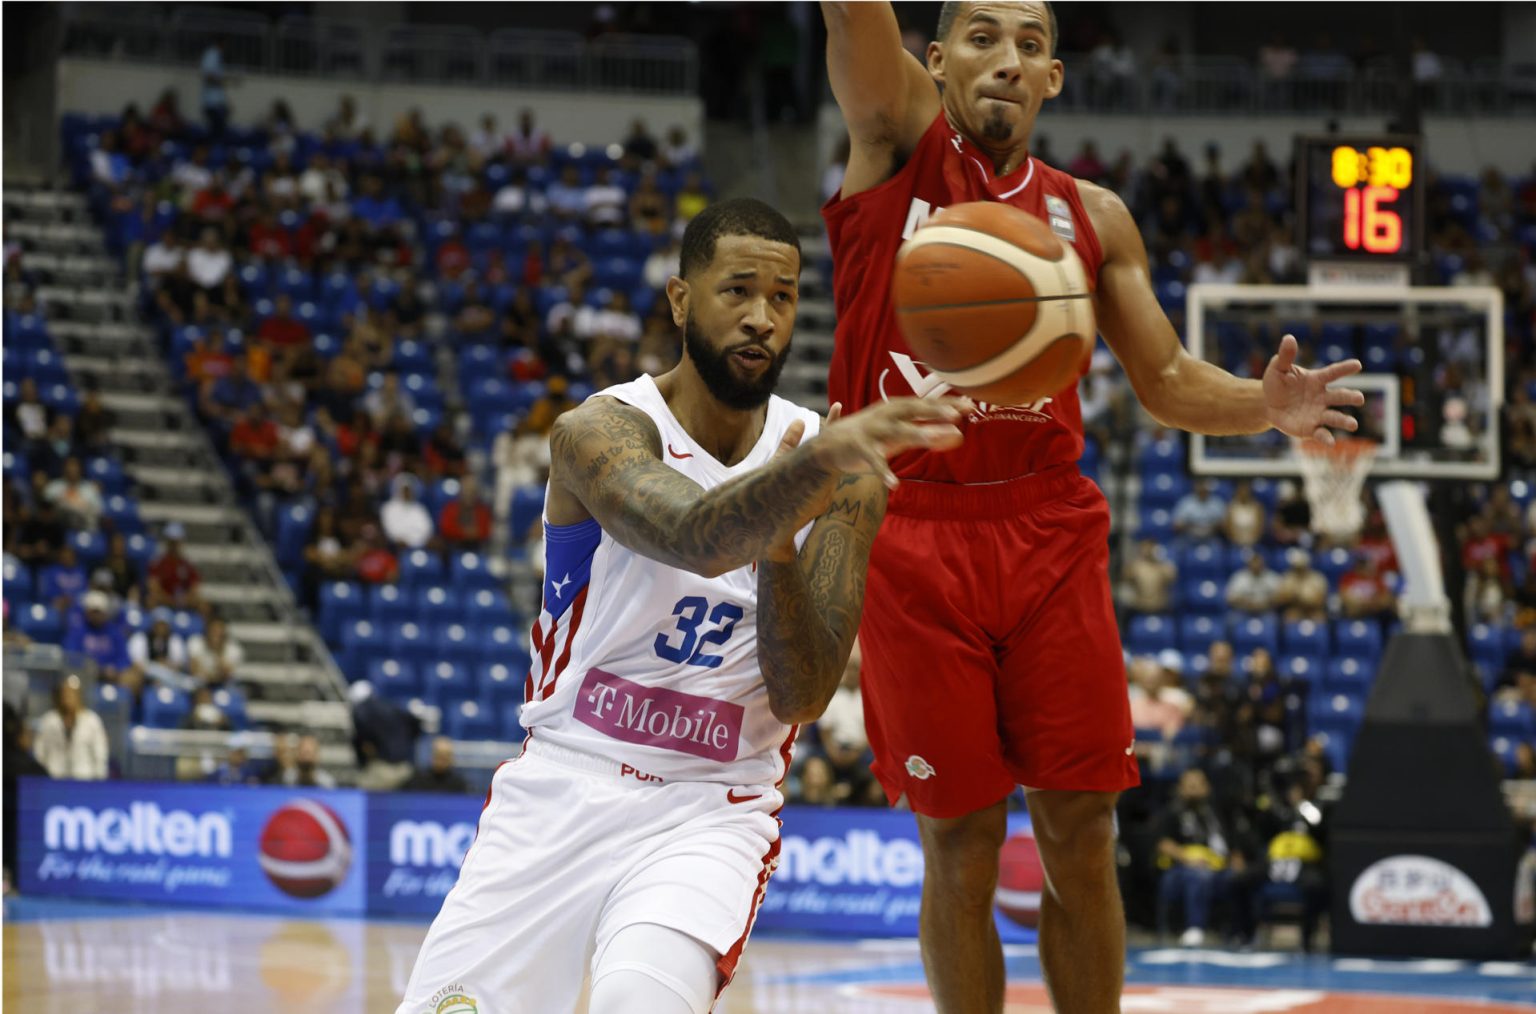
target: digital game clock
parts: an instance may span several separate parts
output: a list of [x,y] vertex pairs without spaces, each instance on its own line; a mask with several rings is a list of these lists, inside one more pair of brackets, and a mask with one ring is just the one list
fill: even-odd
[[1422,250],[1424,222],[1419,138],[1407,136],[1326,135],[1300,137],[1297,142],[1299,228],[1302,249],[1310,261],[1412,262]]

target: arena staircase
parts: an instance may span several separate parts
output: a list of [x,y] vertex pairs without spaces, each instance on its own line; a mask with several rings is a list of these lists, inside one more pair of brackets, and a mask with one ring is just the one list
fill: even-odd
[[179,522],[186,528],[185,553],[202,573],[202,595],[226,618],[247,656],[238,678],[248,699],[247,714],[256,728],[314,732],[322,741],[322,762],[329,767],[353,766],[350,713],[343,697],[345,683],[320,637],[298,611],[293,596],[253,521],[238,505],[230,481],[203,428],[177,391],[152,330],[137,319],[137,283],[123,278],[119,262],[109,253],[82,194],[46,189],[6,190],[7,238],[25,245],[24,267],[40,277],[37,296],[72,377],[81,389],[96,388],[113,419],[112,443],[136,489],[140,516],[155,537],[167,523]]

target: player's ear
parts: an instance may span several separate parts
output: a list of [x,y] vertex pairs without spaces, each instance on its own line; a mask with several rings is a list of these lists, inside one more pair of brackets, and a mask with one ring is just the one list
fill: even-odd
[[689,301],[689,284],[681,278],[675,275],[669,278],[666,287],[666,293],[671,309],[674,324],[679,327],[685,326],[688,317]]
[[929,43],[926,51],[927,69],[936,82],[944,83],[944,50],[942,44],[936,40]]
[[1053,58],[1049,74],[1047,86],[1044,94],[1046,99],[1053,99],[1059,95],[1064,85],[1064,66],[1061,60]]

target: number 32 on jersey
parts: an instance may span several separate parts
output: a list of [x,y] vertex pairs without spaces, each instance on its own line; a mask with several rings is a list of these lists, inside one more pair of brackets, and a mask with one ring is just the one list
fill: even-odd
[[[708,600],[699,596],[687,596],[678,601],[671,613],[677,618],[675,630],[658,634],[655,643],[655,651],[660,658],[675,663],[717,668],[722,664],[722,657],[705,651],[711,646],[723,646],[733,633],[736,623],[744,617],[744,610],[734,603],[722,602],[711,608]],[[702,632],[698,629],[706,620],[714,626]]]

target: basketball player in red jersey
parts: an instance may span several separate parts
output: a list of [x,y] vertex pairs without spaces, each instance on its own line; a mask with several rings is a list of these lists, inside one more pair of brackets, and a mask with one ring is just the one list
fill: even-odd
[[[1123,666],[1108,578],[1108,508],[1096,486],[1076,471],[1084,440],[1076,389],[1072,387],[1029,406],[983,406],[969,419],[964,447],[944,454],[908,453],[894,462],[901,479],[873,551],[863,625],[866,718],[878,775],[892,801],[904,795],[917,814],[927,862],[920,932],[928,982],[940,1010],[952,1014],[1002,1011],[1004,963],[991,912],[1007,795],[1024,785],[1048,882],[1041,906],[1040,959],[1056,1010],[1073,1014],[1119,1011],[1125,927],[1113,869],[1114,805],[1119,792],[1139,783]],[[834,254],[838,327],[828,395],[850,409],[901,395],[938,396],[944,387],[911,358],[895,322],[889,291],[897,248],[932,212],[960,202],[1003,201],[1038,216],[1075,247],[1093,283],[1097,323],[1145,407],[1163,424],[1208,434],[1283,432],[1331,442],[1329,427],[1354,430],[1356,423],[1339,408],[1364,403],[1361,394],[1327,385],[1361,369],[1357,360],[1309,371],[1296,366],[1297,343],[1287,335],[1261,381],[1243,380],[1187,355],[1153,295],[1144,246],[1128,210],[1116,195],[1030,158],[1029,138],[1042,103],[1062,90],[1054,14],[1046,3],[945,3],[925,67],[906,53],[889,3],[824,3],[830,79],[852,139],[842,190],[823,209]]]

